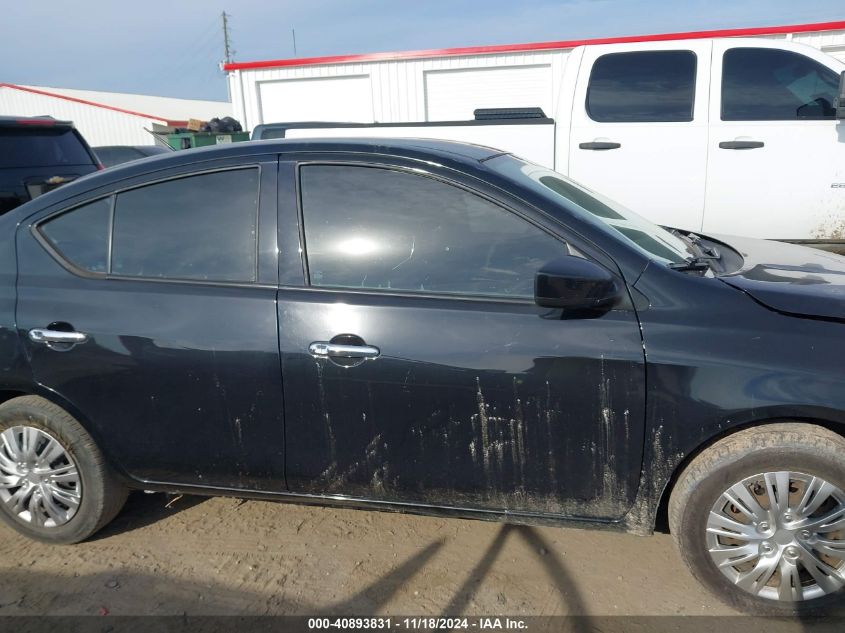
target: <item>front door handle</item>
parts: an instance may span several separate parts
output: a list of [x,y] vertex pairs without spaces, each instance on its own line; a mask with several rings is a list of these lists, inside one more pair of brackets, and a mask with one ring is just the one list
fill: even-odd
[[52,343],[71,344],[77,344],[86,342],[89,337],[85,334],[80,332],[55,330],[38,328],[29,330],[28,335],[31,341],[38,343],[44,343],[48,345]]
[[746,140],[737,140],[730,141],[724,141],[719,143],[719,148],[724,149],[738,150],[755,149],[764,147],[764,142],[760,141]]
[[319,357],[370,359],[377,358],[380,354],[380,350],[376,347],[368,345],[354,345],[338,344],[325,341],[316,341],[309,344],[309,352],[313,355]]
[[584,142],[579,144],[579,149],[592,150],[609,150],[614,149],[621,148],[621,143],[608,141],[595,141],[591,142]]

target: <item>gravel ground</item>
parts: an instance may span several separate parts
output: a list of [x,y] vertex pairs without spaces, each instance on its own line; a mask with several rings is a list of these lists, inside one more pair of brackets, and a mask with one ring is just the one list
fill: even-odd
[[643,537],[596,531],[508,526],[494,523],[312,507],[225,498],[179,497],[135,493],[118,519],[90,541],[76,546],[51,546],[33,542],[0,525],[0,615],[68,614],[157,615],[278,614],[491,615],[601,615],[734,614],[702,590],[683,565],[668,534]]

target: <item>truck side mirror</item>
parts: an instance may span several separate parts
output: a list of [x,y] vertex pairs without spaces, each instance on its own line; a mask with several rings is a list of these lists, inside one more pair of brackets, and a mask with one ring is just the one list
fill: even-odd
[[845,71],[843,71],[840,76],[839,89],[839,93],[836,105],[836,118],[840,120],[845,119]]

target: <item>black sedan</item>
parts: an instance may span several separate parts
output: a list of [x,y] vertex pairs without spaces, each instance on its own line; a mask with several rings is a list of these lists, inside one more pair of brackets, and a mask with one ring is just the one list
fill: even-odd
[[554,172],[489,148],[437,141],[349,139],[245,143],[180,153],[116,167],[62,187],[0,218],[0,516],[19,532],[51,543],[73,543],[89,537],[119,513],[129,488],[232,495],[549,525],[595,527],[646,534],[666,526],[693,574],[724,600],[744,610],[778,614],[830,608],[845,594],[845,258],[801,247],[662,229]]

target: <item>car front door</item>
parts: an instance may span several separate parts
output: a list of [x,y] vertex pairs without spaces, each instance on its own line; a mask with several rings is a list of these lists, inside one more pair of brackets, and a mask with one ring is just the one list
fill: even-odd
[[[280,288],[278,306],[284,383],[288,481],[292,492],[355,497],[381,501],[519,512],[615,518],[628,509],[638,484],[643,437],[644,395],[643,349],[635,313],[630,309],[614,310],[596,318],[562,318],[560,310],[542,309],[533,303],[533,277],[542,264],[566,254],[572,249],[526,208],[497,200],[413,167],[328,163],[299,164],[298,185],[305,268],[304,283]],[[297,197],[291,192],[286,204],[294,208]]]
[[275,298],[278,269],[276,251],[276,157],[244,164],[235,159],[157,174],[157,182],[138,178],[119,191],[104,191],[46,212],[20,228],[17,237],[19,264],[17,323],[37,382],[83,421],[97,441],[129,474],[141,480],[245,488],[284,488],[282,397],[279,370]]

